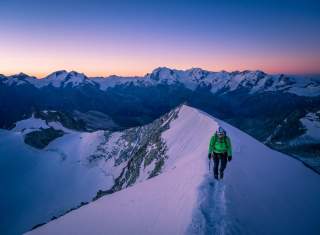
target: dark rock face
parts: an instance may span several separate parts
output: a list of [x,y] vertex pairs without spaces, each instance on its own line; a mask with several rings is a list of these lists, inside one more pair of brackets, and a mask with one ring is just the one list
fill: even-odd
[[[128,129],[123,132],[122,139],[129,143],[127,148],[122,148],[111,153],[109,153],[98,151],[96,156],[93,156],[94,160],[100,157],[107,158],[111,158],[111,155],[118,155],[119,157],[114,164],[118,165],[125,161],[128,161],[126,166],[122,170],[121,174],[115,179],[115,183],[111,189],[104,191],[100,190],[94,199],[95,200],[103,196],[120,190],[127,187],[131,186],[136,183],[140,175],[141,169],[145,169],[152,164],[154,164],[147,173],[147,179],[154,177],[160,174],[167,158],[166,151],[167,153],[167,147],[161,136],[163,132],[169,129],[171,121],[177,118],[180,108],[179,106],[177,109],[173,110],[150,124],[140,127]],[[103,147],[99,149],[103,151]],[[134,142],[134,144],[130,143]]]
[[24,142],[29,145],[39,149],[43,149],[44,148],[53,140],[64,135],[64,132],[60,130],[56,130],[52,128],[46,128],[48,129],[43,129],[27,133],[24,137]]

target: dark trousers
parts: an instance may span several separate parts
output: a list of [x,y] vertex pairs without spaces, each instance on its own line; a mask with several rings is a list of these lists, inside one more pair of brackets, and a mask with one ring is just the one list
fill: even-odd
[[[215,153],[213,154],[214,168],[214,175],[218,175],[218,169],[220,173],[220,174],[224,174],[223,173],[227,165],[227,153]],[[220,170],[219,167],[219,163],[220,165]]]

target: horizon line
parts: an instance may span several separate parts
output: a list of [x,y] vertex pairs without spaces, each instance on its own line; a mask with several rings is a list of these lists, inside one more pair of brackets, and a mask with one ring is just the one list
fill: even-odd
[[214,71],[215,70],[204,69],[200,67],[193,67],[184,69],[172,68],[171,68],[167,66],[158,66],[149,72],[142,74],[142,73],[138,75],[120,75],[116,74],[94,75],[88,75],[84,72],[80,72],[76,70],[59,69],[45,74],[27,73],[21,71],[16,73],[1,73],[0,71],[0,75],[3,75],[7,77],[15,76],[20,74],[24,74],[30,77],[33,77],[37,79],[43,79],[56,72],[64,71],[68,73],[75,72],[80,74],[84,74],[86,77],[91,78],[106,78],[114,76],[119,77],[144,77],[149,74],[153,72],[155,70],[161,68],[166,68],[171,70],[184,71],[195,69],[200,69],[204,71],[212,72],[216,73],[223,72],[231,73],[236,72],[243,72],[247,71],[254,72],[258,71],[271,75],[279,75],[284,74],[282,75],[299,76],[315,76],[320,75],[320,71],[318,72],[299,72],[295,73],[289,72],[267,72],[263,70],[259,69],[255,69],[233,70],[227,70],[223,69]]

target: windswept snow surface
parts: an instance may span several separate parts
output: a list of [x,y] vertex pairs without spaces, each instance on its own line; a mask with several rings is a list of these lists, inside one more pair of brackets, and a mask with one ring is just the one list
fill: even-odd
[[199,200],[195,212],[192,223],[189,228],[188,234],[320,234],[320,225],[317,218],[320,208],[320,202],[318,199],[320,195],[320,176],[311,170],[305,167],[301,162],[297,161],[290,157],[276,151],[272,150],[246,134],[235,128],[219,120],[220,125],[226,129],[232,141],[233,147],[233,160],[229,163],[223,180],[218,182],[213,180],[211,175],[207,175],[199,189]]
[[[28,233],[29,235],[44,234],[189,234],[320,234],[320,226],[317,216],[320,210],[320,177],[297,161],[285,155],[270,149],[237,129],[193,108],[183,106],[180,110],[178,118],[170,124],[170,129],[162,135],[168,146],[168,160],[165,165],[165,172],[158,176],[121,191],[102,198]],[[231,138],[233,146],[233,160],[229,163],[223,181],[215,181],[208,169],[207,153],[208,143],[211,135],[217,127],[218,123],[223,126],[227,131]]]
[[30,232],[30,234],[184,234],[188,226],[191,222],[194,206],[197,202],[197,188],[202,181],[206,172],[206,164],[205,159],[207,155],[207,149],[210,135],[218,127],[215,121],[192,108],[183,105],[179,113],[179,117],[170,123],[170,129],[164,132],[163,136],[169,148],[168,153],[168,162],[165,166],[165,172],[158,176],[116,193],[104,197],[95,202],[83,207],[60,218],[40,228]]
[[0,130],[0,177],[1,181],[0,194],[0,234],[11,235],[20,234],[31,229],[36,224],[50,220],[54,216],[61,215],[67,209],[77,206],[83,201],[90,201],[96,194],[97,190],[110,188],[114,179],[106,177],[103,171],[97,167],[91,167],[87,164],[86,157],[96,149],[96,146],[105,138],[102,131],[90,133],[73,132],[56,139],[49,144],[44,150],[35,149],[23,143],[23,135],[20,131],[19,127],[30,127],[27,122],[31,123],[33,127],[39,127],[39,118],[33,123],[31,119],[26,122],[21,123],[16,127],[17,131]]

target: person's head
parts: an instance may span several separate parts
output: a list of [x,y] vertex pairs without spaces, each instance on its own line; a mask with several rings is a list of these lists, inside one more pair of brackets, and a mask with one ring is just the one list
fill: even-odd
[[218,132],[216,132],[218,137],[221,138],[225,137],[226,133],[226,131],[221,127],[219,127],[217,131]]

